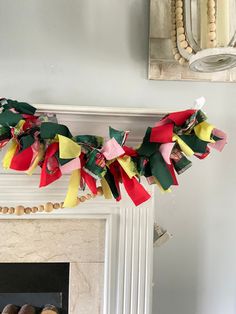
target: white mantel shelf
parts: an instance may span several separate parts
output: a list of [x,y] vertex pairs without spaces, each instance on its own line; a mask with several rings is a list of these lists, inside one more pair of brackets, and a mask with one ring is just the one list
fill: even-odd
[[33,106],[40,112],[49,113],[53,112],[59,114],[68,114],[91,115],[114,116],[118,116],[141,117],[153,117],[162,116],[166,114],[166,112],[161,112],[154,108],[139,108],[109,107],[84,106],[61,105],[47,104],[34,104]]

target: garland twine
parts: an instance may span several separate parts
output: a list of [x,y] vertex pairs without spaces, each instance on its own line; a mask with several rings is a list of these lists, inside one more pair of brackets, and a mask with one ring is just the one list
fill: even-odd
[[[95,135],[79,135],[73,136],[67,126],[50,121],[49,117],[35,113],[37,109],[27,103],[9,99],[3,98],[0,101],[0,149],[8,145],[8,148],[3,159],[3,168],[19,171],[32,175],[37,167],[41,167],[40,182],[40,188],[51,184],[66,174],[70,174],[70,180],[65,200],[61,203],[54,203],[48,202],[44,205],[29,207],[20,206],[12,207],[0,207],[0,212],[12,214],[34,213],[40,211],[50,212],[61,207],[73,207],[98,195],[102,195],[107,199],[115,198],[117,202],[121,200],[120,184],[124,185],[125,190],[133,202],[137,206],[146,201],[151,197],[140,182],[141,177],[145,177],[148,183],[159,186],[162,191],[169,191],[171,186],[179,185],[175,174],[181,174],[193,164],[187,157],[195,156],[200,159],[206,158],[209,154],[212,147],[221,152],[227,140],[226,134],[207,122],[207,117],[201,109],[192,109],[170,113],[157,122],[154,127],[148,127],[142,142],[138,148],[133,148],[126,145],[126,141],[129,131],[120,131],[110,127],[109,131],[110,139],[105,141],[103,137]],[[78,196],[78,190],[84,190],[86,185],[91,192],[84,196]],[[199,107],[203,99],[198,99],[196,103]]]

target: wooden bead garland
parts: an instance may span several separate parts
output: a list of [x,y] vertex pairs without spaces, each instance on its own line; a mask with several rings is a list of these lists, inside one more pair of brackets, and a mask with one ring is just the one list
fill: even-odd
[[[19,205],[15,207],[10,207],[10,208],[6,206],[2,207],[0,207],[0,213],[5,214],[14,214],[18,216],[24,215],[25,214],[29,214],[39,212],[46,212],[48,213],[53,211],[54,210],[65,207],[63,202],[59,203],[59,202],[54,203],[50,202],[48,202],[44,205],[42,205],[30,207],[25,207],[21,205]],[[103,191],[101,186],[97,188],[97,193],[96,195],[89,193],[83,196],[78,197],[77,200],[77,205],[86,201],[94,198],[98,196],[102,196],[103,195]]]
[[172,0],[171,6],[172,20],[172,28],[171,35],[172,45],[173,49],[172,50],[174,57],[175,60],[179,62],[179,64],[183,65],[188,61],[182,55],[178,47],[185,50],[188,55],[191,55],[193,52],[193,50],[189,44],[185,33],[184,22],[184,5],[183,0]]
[[208,47],[211,48],[215,48],[217,44],[216,39],[216,9],[215,11],[216,4],[215,0],[208,0],[207,6],[208,6],[207,10],[208,16]]

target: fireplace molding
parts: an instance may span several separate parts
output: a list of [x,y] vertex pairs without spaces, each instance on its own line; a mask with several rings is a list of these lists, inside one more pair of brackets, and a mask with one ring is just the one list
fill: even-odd
[[[154,189],[146,184],[146,187],[153,196],[151,200],[146,202],[143,206],[135,207],[123,191],[123,199],[118,203],[112,200],[105,200],[97,198],[73,209],[61,209],[49,214],[39,213],[17,217],[13,215],[1,215],[0,219],[95,219],[102,219],[106,221],[104,287],[103,314],[152,314],[152,274],[153,252],[153,221],[155,204]],[[69,127],[73,134],[84,134],[93,132],[107,138],[109,124],[117,129],[130,130],[129,144],[134,145],[140,143],[147,127],[155,124],[164,114],[158,112],[154,109],[130,109],[62,106],[48,105],[35,105],[39,110],[50,114],[57,113],[58,122],[65,124]],[[8,173],[0,168],[0,202],[9,206],[18,203],[27,204],[33,201],[39,204],[50,196],[56,198],[59,194],[62,198],[67,189],[68,178],[63,178],[45,190],[38,190],[37,186],[39,178],[37,173],[31,177],[25,175]]]

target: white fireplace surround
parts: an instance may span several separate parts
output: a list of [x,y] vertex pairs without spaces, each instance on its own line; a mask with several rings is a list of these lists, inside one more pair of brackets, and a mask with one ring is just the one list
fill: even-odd
[[[151,200],[136,208],[124,193],[121,202],[99,198],[93,200],[73,209],[61,209],[49,214],[39,213],[17,217],[13,215],[1,215],[0,219],[102,219],[106,221],[105,249],[104,287],[103,314],[152,314],[152,274],[153,252],[153,219],[155,204],[154,189],[144,183],[146,187],[153,196]],[[136,109],[96,107],[82,107],[51,105],[35,105],[40,112],[57,113],[58,122],[67,125],[73,134],[95,134],[108,137],[108,125],[118,129],[131,131],[128,143],[136,147],[140,143],[147,127],[152,125],[164,115],[152,109]],[[66,191],[67,178],[62,180],[57,190],[52,186],[44,190],[35,189],[34,183],[39,180],[38,173],[30,178],[25,175],[5,171],[0,169],[0,195],[1,205],[15,205],[20,203],[26,204],[37,200],[38,204],[59,196],[63,199]]]

